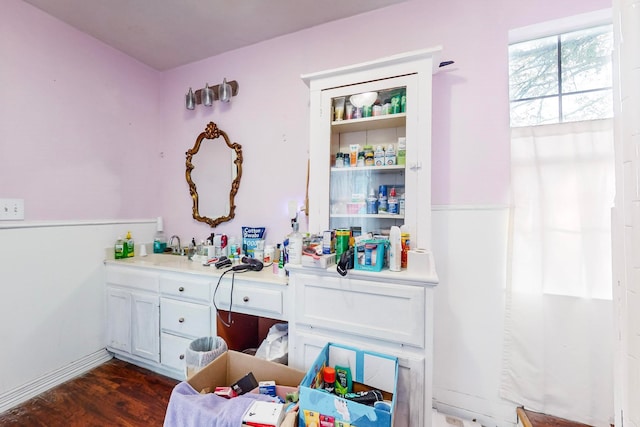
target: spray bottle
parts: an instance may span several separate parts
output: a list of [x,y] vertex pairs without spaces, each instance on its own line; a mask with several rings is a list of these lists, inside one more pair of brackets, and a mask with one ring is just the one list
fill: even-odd
[[389,259],[389,267],[390,271],[401,271],[401,259],[402,255],[401,236],[401,232],[400,227],[396,226],[392,226],[390,230],[389,239],[390,246]]
[[289,215],[291,219],[292,233],[288,237],[288,258],[287,262],[291,264],[298,265],[302,265],[303,237],[299,230],[299,225],[297,221],[298,214],[297,207],[297,203],[294,201],[289,201]]

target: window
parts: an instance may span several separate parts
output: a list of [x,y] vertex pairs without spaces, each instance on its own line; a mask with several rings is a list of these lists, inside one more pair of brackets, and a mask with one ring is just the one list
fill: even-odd
[[613,45],[612,25],[602,25],[594,27],[512,44],[509,49],[510,111],[511,127],[515,127],[599,119],[613,117],[611,50]]

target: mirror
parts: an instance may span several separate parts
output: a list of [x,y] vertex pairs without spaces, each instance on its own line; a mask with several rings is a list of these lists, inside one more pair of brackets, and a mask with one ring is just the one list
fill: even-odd
[[[186,177],[193,203],[193,218],[198,221],[205,222],[214,227],[235,217],[235,208],[234,199],[239,188],[242,172],[242,149],[239,143],[231,143],[226,133],[218,128],[215,123],[211,122],[206,127],[205,131],[198,136],[193,147],[186,152]],[[223,141],[212,141],[222,136]]]

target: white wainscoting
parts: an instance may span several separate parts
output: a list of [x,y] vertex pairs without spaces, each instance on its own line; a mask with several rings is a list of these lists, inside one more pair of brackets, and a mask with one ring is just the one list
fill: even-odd
[[112,247],[118,235],[124,236],[129,229],[137,243],[152,242],[155,226],[155,218],[141,220],[62,222],[20,222],[0,223],[0,326],[0,413],[51,387],[61,383],[102,363],[112,357],[105,351],[106,337],[106,314],[104,276],[104,259],[107,248]]
[[440,282],[435,291],[434,318],[434,365],[433,384],[434,406],[441,412],[471,420],[475,419],[484,426],[512,427],[517,422],[515,404],[502,400],[498,393],[502,355],[504,295],[506,272],[507,236],[509,220],[509,206],[434,206],[432,216],[432,243],[435,262]]
[[[20,224],[16,227],[0,224],[0,288],[4,293],[0,303],[0,338],[2,350],[0,356],[0,412],[101,363],[105,355],[104,254],[118,236],[130,229],[137,242],[151,242],[155,228],[155,220],[113,222]],[[498,389],[501,363],[508,218],[508,206],[435,206],[433,210],[433,250],[440,282],[435,293],[434,405],[439,411],[466,419],[476,419],[485,426],[513,427],[516,422],[515,405],[500,399]]]

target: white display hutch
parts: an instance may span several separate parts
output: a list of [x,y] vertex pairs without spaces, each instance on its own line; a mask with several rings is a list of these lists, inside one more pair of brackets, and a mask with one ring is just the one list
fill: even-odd
[[[311,232],[360,226],[363,232],[385,233],[391,225],[405,225],[411,234],[411,247],[430,249],[431,235],[431,145],[432,76],[439,66],[440,47],[398,54],[378,60],[301,76],[310,88],[310,148],[309,227]],[[293,313],[289,320],[289,365],[306,371],[326,342],[334,342],[355,346],[397,356],[400,365],[395,426],[430,427],[432,402],[433,330],[433,289],[438,282],[432,258],[428,257],[429,268],[419,274],[414,270],[370,272],[350,269],[344,278],[337,274],[335,267],[324,270],[290,266],[289,291],[292,295]],[[374,90],[383,96],[392,90],[402,90],[406,95],[406,111],[400,113],[336,121],[333,111],[334,99]],[[373,145],[397,144],[397,137],[406,137],[406,165],[402,167],[363,167],[335,168],[336,151],[346,152],[350,144]],[[345,210],[344,204],[358,199],[362,193],[381,184],[403,187],[405,196],[404,214],[370,214]]]

